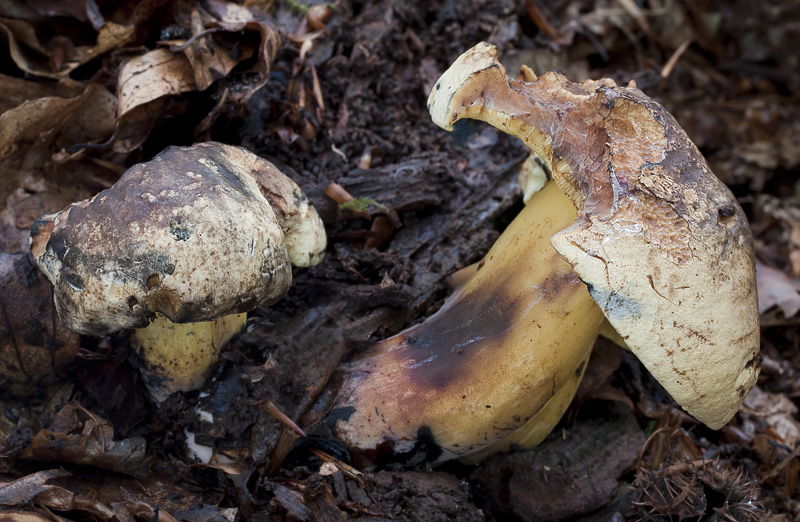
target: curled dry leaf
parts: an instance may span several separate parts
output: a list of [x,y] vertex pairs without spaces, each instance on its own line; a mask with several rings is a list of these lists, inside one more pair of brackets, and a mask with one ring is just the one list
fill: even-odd
[[772,432],[780,438],[783,444],[793,448],[800,440],[800,424],[795,418],[799,408],[784,394],[766,392],[756,386],[751,393],[745,400],[744,404],[749,410],[747,418],[765,422]]
[[120,69],[118,79],[118,119],[114,147],[117,152],[128,152],[136,148],[145,141],[157,118],[169,103],[168,96],[196,90],[196,87],[190,64],[184,55],[174,53],[168,49],[158,49],[139,56],[131,58],[124,63]]
[[90,412],[74,401],[63,407],[54,417],[50,425],[34,435],[29,446],[14,457],[35,460],[47,460],[73,463],[97,467],[138,476],[146,472],[147,465],[145,457],[146,441],[141,437],[136,436],[121,440],[114,437],[114,429],[108,421]]
[[29,218],[60,209],[71,201],[82,199],[94,192],[87,180],[105,175],[105,169],[89,161],[73,161],[56,166],[51,163],[53,154],[77,144],[104,141],[112,134],[116,109],[116,99],[100,84],[89,84],[85,88],[67,81],[52,89],[37,88],[30,82],[1,78],[0,86],[11,88],[12,99],[19,103],[0,114],[0,169],[4,174],[0,179],[0,250],[9,253],[27,251],[28,229],[33,222]]
[[53,522],[55,519],[50,515],[43,512],[36,512],[16,510],[12,510],[8,511],[4,511],[0,512],[0,522]]
[[63,37],[55,37],[49,42],[40,41],[36,28],[27,21],[8,18],[0,18],[0,31],[5,33],[11,57],[18,68],[31,75],[55,79],[67,78],[74,69],[114,49],[121,48],[135,38],[135,27],[109,23],[103,25],[98,32],[96,43],[90,46],[77,45]]
[[48,82],[33,81],[0,74],[0,85],[3,95],[0,99],[0,115],[26,101],[40,98],[53,97],[69,98],[77,96],[85,90],[85,86],[68,80],[56,83]]
[[0,116],[0,159],[9,157],[23,148],[43,140],[49,145],[59,148],[65,148],[82,141],[106,137],[110,134],[116,103],[110,93],[101,85],[91,83],[83,89],[77,88],[63,89],[68,97],[52,96],[26,100],[16,107],[8,110]]
[[49,490],[55,486],[45,484],[50,480],[55,478],[67,476],[69,473],[63,470],[52,469],[34,473],[8,483],[0,483],[0,505],[8,506],[23,505],[34,500],[36,496]]
[[79,348],[79,336],[69,330],[58,320],[52,298],[52,286],[38,271],[29,254],[9,254],[0,252],[0,288],[4,289],[0,295],[0,377],[5,383],[5,389],[20,394],[33,390],[36,386],[52,384],[65,376],[65,369],[74,359]]
[[[38,472],[26,476],[6,484],[0,483],[0,505],[16,507],[23,507],[30,504],[59,511],[80,511],[94,515],[98,520],[110,520],[113,516],[112,510],[98,501],[94,498],[84,497],[60,485],[51,485],[47,484],[50,480],[69,476],[71,474],[63,470],[52,469]],[[15,516],[8,520],[23,520]]]
[[[195,90],[204,91],[217,82],[228,103],[245,108],[253,93],[264,85],[268,79],[272,64],[280,44],[280,34],[265,20],[259,19],[253,12],[245,7],[225,2],[208,2],[215,16],[194,8],[189,21],[192,37],[188,40],[173,40],[169,48],[160,48],[127,60],[120,69],[118,77],[119,114],[114,149],[119,152],[129,152],[144,142],[158,117],[166,111],[170,103],[170,97]],[[233,68],[257,56],[254,66],[255,75],[245,82],[228,77]]]
[[796,288],[795,283],[791,278],[782,271],[764,264],[756,260],[759,307],[759,313],[763,313],[776,306],[781,310],[787,319],[795,316],[800,309],[800,294]]

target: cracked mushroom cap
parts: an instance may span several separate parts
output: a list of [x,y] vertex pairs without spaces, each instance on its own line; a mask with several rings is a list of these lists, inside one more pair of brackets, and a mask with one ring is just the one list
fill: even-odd
[[570,263],[608,319],[635,354],[681,406],[709,427],[717,429],[729,421],[756,381],[760,365],[759,332],[753,241],[746,217],[730,190],[712,174],[705,159],[673,117],[660,105],[632,86],[619,87],[611,79],[573,83],[553,71],[527,82],[507,76],[494,47],[482,42],[459,57],[434,87],[427,103],[434,122],[449,131],[456,120],[474,117],[520,138],[541,157],[561,189],[572,199],[580,213],[574,223],[552,237],[551,242],[560,255]]
[[291,264],[306,266],[320,262],[327,243],[322,222],[298,186],[269,162],[241,148],[211,142],[187,147],[170,147],[146,163],[137,164],[128,170],[113,187],[57,213],[40,217],[31,231],[31,250],[41,270],[54,283],[56,308],[60,317],[75,332],[99,335],[129,328],[143,328],[159,312],[175,323],[208,321],[228,314],[239,313],[276,302],[289,290],[292,278]]

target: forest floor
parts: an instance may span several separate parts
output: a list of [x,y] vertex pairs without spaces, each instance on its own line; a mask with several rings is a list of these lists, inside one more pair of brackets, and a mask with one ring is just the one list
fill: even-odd
[[[0,6],[0,184],[4,343],[17,335],[9,310],[18,309],[29,319],[24,297],[10,297],[27,254],[27,237],[34,218],[109,187],[130,165],[148,160],[168,146],[212,140],[242,146],[272,161],[300,185],[327,225],[328,247],[322,264],[294,271],[294,285],[282,301],[250,314],[246,330],[223,349],[208,381],[200,390],[172,395],[158,407],[148,399],[125,335],[74,338],[56,333],[47,355],[24,355],[3,345],[4,414],[0,420],[0,519],[97,521],[436,520],[800,520],[800,315],[800,3],[777,0],[756,3],[673,0],[386,1],[315,3],[255,0],[236,5],[214,0],[115,2],[29,0]],[[448,276],[480,260],[523,204],[515,178],[528,153],[519,141],[481,123],[464,122],[450,134],[432,124],[425,102],[437,79],[461,53],[483,40],[494,45],[511,76],[525,63],[537,73],[558,69],[572,81],[606,78],[636,86],[672,113],[743,207],[755,237],[763,361],[757,386],[728,426],[713,432],[685,414],[631,354],[600,338],[573,405],[545,442],[535,449],[491,456],[479,463],[449,462],[432,469],[421,462],[366,472],[351,467],[350,457],[323,421],[336,391],[339,364],[366,347],[432,315],[449,295]],[[342,206],[325,194],[333,182],[364,204],[362,208]],[[199,464],[186,446],[213,447],[218,458]],[[28,262],[31,287],[49,296],[44,278]],[[308,436],[299,436],[275,410],[298,425]]]

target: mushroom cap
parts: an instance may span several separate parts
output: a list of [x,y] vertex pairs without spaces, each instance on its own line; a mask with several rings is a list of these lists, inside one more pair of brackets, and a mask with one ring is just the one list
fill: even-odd
[[305,266],[320,261],[326,245],[323,224],[297,185],[270,163],[243,149],[216,143],[205,143],[187,147],[169,147],[150,161],[132,166],[113,187],[57,213],[40,217],[31,231],[31,250],[40,268],[55,286],[55,303],[60,317],[74,331],[86,334],[107,334],[121,329],[145,327],[157,312],[177,323],[208,321],[228,314],[245,312],[278,301],[288,290],[292,281],[291,260]]
[[573,201],[580,212],[575,223],[553,236],[551,242],[560,255],[570,263],[608,319],[635,354],[681,406],[711,428],[719,428],[729,421],[756,381],[760,366],[759,325],[752,235],[744,213],[730,190],[712,174],[705,159],[673,117],[659,104],[634,87],[619,87],[610,79],[572,83],[561,74],[549,72],[527,83],[507,76],[494,47],[482,42],[462,55],[438,81],[427,102],[435,123],[448,130],[456,120],[467,117],[483,120],[523,140],[546,163],[559,186]]

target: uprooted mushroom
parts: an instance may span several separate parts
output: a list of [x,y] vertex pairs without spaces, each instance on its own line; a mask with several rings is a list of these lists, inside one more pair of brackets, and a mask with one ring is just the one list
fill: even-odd
[[522,81],[507,76],[492,47],[483,42],[459,57],[434,87],[427,102],[434,122],[448,131],[459,118],[477,118],[521,139],[543,161],[552,179],[530,202],[479,264],[476,273],[428,320],[376,345],[344,367],[344,383],[331,416],[335,432],[365,464],[392,459],[441,461],[458,455],[477,460],[491,451],[515,444],[527,448],[540,442],[558,421],[573,395],[604,317],[645,366],[686,411],[711,428],[718,429],[731,419],[756,381],[760,365],[758,316],[752,236],[744,214],[731,192],[714,176],[698,149],[666,110],[633,86],[622,87],[609,80],[574,83],[551,71],[537,78],[528,68]]
[[124,329],[135,329],[132,345],[144,363],[145,381],[152,396],[160,401],[173,392],[200,387],[221,346],[244,326],[246,311],[276,302],[290,289],[293,266],[310,266],[321,261],[327,241],[322,222],[298,186],[267,161],[243,149],[217,143],[204,143],[189,147],[170,147],[146,163],[132,166],[113,187],[56,213],[39,217],[31,232],[31,250],[40,268],[53,284],[56,309],[63,322],[73,331],[91,335],[107,334]]

